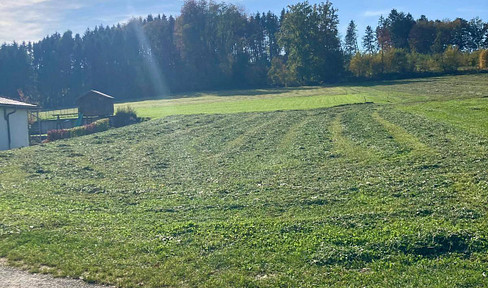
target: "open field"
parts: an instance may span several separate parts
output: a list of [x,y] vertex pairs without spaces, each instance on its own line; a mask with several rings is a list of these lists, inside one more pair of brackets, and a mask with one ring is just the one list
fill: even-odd
[[345,104],[372,102],[379,104],[391,104],[454,100],[478,98],[488,95],[487,87],[488,73],[478,75],[467,75],[404,80],[383,82],[370,82],[334,87],[309,87],[228,91],[175,95],[179,98],[130,102],[117,104],[116,107],[124,107],[128,105],[136,109],[140,116],[156,119],[172,115],[229,113],[274,111],[281,110],[298,110],[324,108]]
[[[283,110],[301,110],[331,107],[346,104],[355,104],[367,102],[373,102],[377,104],[391,104],[423,102],[441,100],[439,101],[479,98],[488,95],[487,87],[488,73],[478,75],[469,75],[413,79],[395,81],[369,82],[333,87],[306,87],[223,91],[172,95],[170,99],[162,99],[117,103],[115,108],[130,106],[137,110],[139,116],[155,119],[173,115],[260,112]],[[57,110],[42,113],[40,118],[49,119],[56,119],[51,115],[66,113],[76,113],[76,108],[71,109]]]
[[[290,89],[286,93],[254,95],[256,91],[227,97],[220,95],[131,103],[141,115],[160,119],[92,135],[30,148],[0,153],[0,258],[7,258],[10,264],[28,267],[33,270],[126,287],[225,287],[234,286],[257,287],[371,286],[390,287],[407,286],[470,287],[488,285],[488,137],[487,114],[488,74],[391,82],[380,85]],[[237,113],[261,108],[287,111]],[[369,103],[325,108],[332,105],[364,102],[364,95]],[[198,111],[205,114],[163,116],[173,114],[193,114]],[[319,101],[324,107],[312,106]],[[352,95],[343,100],[339,95]]]

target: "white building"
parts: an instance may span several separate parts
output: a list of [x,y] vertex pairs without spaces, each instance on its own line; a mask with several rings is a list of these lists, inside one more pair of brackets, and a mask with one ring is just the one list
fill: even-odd
[[0,150],[7,150],[22,147],[29,146],[28,114],[28,110],[37,108],[34,105],[0,97]]

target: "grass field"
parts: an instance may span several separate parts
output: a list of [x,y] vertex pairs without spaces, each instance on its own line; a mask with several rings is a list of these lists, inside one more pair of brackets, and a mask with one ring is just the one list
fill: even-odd
[[116,107],[130,106],[136,109],[140,116],[156,119],[172,115],[259,112],[283,110],[300,110],[332,107],[337,105],[370,102],[378,104],[388,104],[411,103],[479,98],[488,95],[486,88],[487,74],[468,75],[382,82],[370,82],[333,87],[310,87],[232,91],[197,93],[186,95],[176,95],[174,99],[164,99],[122,103],[116,105]]
[[[131,103],[141,115],[160,119],[97,134],[24,149],[0,153],[0,255],[12,264],[43,272],[125,287],[313,287],[317,286],[378,287],[476,287],[488,285],[488,145],[487,108],[488,74],[401,81],[362,86],[289,89],[278,92],[239,91],[232,95],[208,95],[171,100]],[[365,101],[376,104],[354,104],[337,107],[325,107]],[[206,114],[163,116],[174,114],[192,114],[197,112]],[[285,110],[266,113],[260,110]]]
[[[330,87],[308,87],[221,91],[185,94],[177,94],[167,98],[128,102],[119,103],[115,105],[116,109],[130,106],[137,110],[139,116],[157,119],[173,115],[178,115],[259,112],[290,110],[302,110],[333,107],[339,105],[372,102],[379,104],[421,103],[432,101],[441,101],[480,98],[488,95],[485,82],[488,78],[485,73],[478,75],[470,75],[414,79],[394,81],[370,82]],[[74,117],[73,113],[77,114],[77,108],[41,112],[41,119],[55,119],[54,115],[58,114],[71,113],[68,117]]]

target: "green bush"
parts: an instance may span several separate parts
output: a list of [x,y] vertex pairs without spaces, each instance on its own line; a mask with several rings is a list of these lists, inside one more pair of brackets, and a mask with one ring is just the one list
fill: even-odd
[[412,72],[414,66],[408,60],[407,54],[406,50],[402,49],[398,49],[394,48],[389,50],[384,53],[384,58],[385,72],[392,74],[403,74]]
[[414,53],[410,53],[410,61],[414,67],[414,71],[419,73],[432,72],[435,70],[433,65],[432,56],[430,55],[413,52]]
[[480,54],[481,54],[483,50],[475,50],[477,51],[469,52],[463,52],[462,55],[463,62],[462,65],[467,67],[468,68],[478,68],[480,67],[479,62],[480,58]]
[[268,80],[271,85],[278,86],[284,86],[286,87],[291,86],[295,86],[299,83],[296,83],[297,76],[296,72],[289,69],[286,65],[285,61],[281,58],[275,57],[272,61],[271,67],[268,73]]
[[441,67],[444,72],[453,72],[458,70],[458,69],[461,65],[461,54],[458,48],[457,47],[449,46],[444,52],[442,55],[441,62]]
[[454,72],[461,68],[470,69],[474,69],[479,65],[480,70],[488,68],[488,50],[475,51],[471,52],[461,52],[457,47],[449,46],[443,53],[431,54],[422,54],[415,52],[409,52],[403,49],[398,49],[394,48],[381,51],[375,54],[362,53],[358,53],[350,60],[349,67],[349,71],[357,77],[364,77],[371,78],[380,77],[383,75],[392,75],[397,74],[404,75],[408,75],[412,73],[427,73],[431,72],[440,73],[449,73]]
[[369,75],[368,71],[370,71],[370,60],[371,56],[370,54],[366,54],[356,53],[351,59],[349,65],[349,70],[357,77],[372,76],[370,75]]
[[[110,121],[107,117],[106,119],[102,119],[95,122],[87,126],[89,126],[93,124],[96,124],[92,126],[93,132],[94,133],[96,133],[106,131],[109,129],[110,129]],[[88,131],[91,128],[87,128]]]
[[118,108],[115,114],[112,118],[112,126],[117,128],[137,123],[139,122],[139,119],[135,111],[132,107],[128,106],[123,108]]
[[85,126],[81,126],[79,127],[75,127],[71,129],[69,129],[70,134],[70,138],[83,136],[86,135],[86,131]]

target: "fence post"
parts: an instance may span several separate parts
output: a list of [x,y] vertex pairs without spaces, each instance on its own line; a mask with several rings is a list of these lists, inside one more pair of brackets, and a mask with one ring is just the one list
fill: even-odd
[[42,122],[40,118],[39,113],[40,109],[38,109],[37,112],[37,118],[39,129],[39,142],[42,143]]

